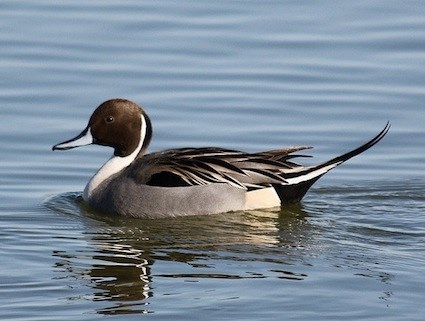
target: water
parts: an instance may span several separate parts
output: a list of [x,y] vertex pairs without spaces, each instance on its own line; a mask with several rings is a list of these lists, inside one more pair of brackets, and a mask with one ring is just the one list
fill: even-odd
[[[322,320],[423,320],[425,256],[424,102],[425,94],[425,4],[421,1],[317,1],[313,3],[221,1],[212,2],[134,1],[107,2],[99,1],[2,1],[0,8],[0,165],[0,320],[95,320],[105,317],[130,320],[146,317],[161,320],[279,320],[283,319]],[[142,103],[154,122],[154,137],[150,150],[188,146],[217,146],[254,151],[292,145],[313,145],[314,162],[323,161],[356,146],[372,137],[390,120],[393,126],[387,137],[374,148],[320,179],[301,204],[282,208],[210,216],[151,221],[105,216],[92,211],[81,200],[81,192],[90,176],[109,156],[111,151],[100,147],[88,147],[62,153],[50,151],[53,144],[75,136],[83,129],[93,109],[105,99],[121,96]]]

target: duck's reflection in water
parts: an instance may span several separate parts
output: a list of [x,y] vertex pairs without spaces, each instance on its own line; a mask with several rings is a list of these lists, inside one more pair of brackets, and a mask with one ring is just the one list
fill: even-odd
[[[221,278],[225,279],[246,278],[263,278],[270,277],[265,272],[272,273],[274,277],[295,280],[301,280],[308,276],[294,269],[293,261],[305,260],[306,251],[314,242],[314,228],[306,221],[307,214],[300,205],[267,210],[162,220],[140,220],[109,216],[97,213],[79,204],[80,217],[84,223],[84,238],[88,244],[72,253],[60,251],[53,253],[58,260],[56,266],[70,277],[87,281],[93,291],[85,297],[97,301],[115,302],[97,312],[107,314],[136,313],[149,312],[146,298],[154,296],[155,290],[151,284],[154,278],[189,278],[193,280],[201,278]],[[222,261],[231,262],[250,262],[250,271],[242,271],[241,269],[220,271],[220,265]],[[273,264],[279,268],[257,271],[252,271],[252,262]],[[162,268],[151,273],[157,261],[172,263],[167,269]],[[179,267],[175,270],[178,263],[184,263],[186,267]]]

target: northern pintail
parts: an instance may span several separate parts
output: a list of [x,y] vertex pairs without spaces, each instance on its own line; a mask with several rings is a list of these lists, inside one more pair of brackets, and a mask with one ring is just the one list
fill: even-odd
[[209,214],[273,207],[301,200],[313,183],[327,172],[378,143],[386,134],[390,127],[389,122],[378,135],[358,148],[316,166],[303,166],[293,162],[294,158],[307,156],[294,153],[311,147],[299,146],[254,153],[212,147],[202,148],[187,148],[173,149],[147,154],[146,151],[152,136],[151,122],[145,111],[135,103],[124,99],[113,99],[104,102],[94,111],[86,127],[79,135],[72,139],[53,146],[52,150],[65,150],[89,144],[109,146],[115,149],[113,155],[89,181],[83,192],[83,199],[96,209],[126,216],[145,218],[154,218]]

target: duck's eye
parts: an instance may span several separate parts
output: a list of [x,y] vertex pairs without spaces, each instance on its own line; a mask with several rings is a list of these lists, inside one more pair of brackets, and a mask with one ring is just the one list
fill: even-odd
[[112,123],[114,121],[114,117],[113,116],[109,116],[105,118],[106,123]]

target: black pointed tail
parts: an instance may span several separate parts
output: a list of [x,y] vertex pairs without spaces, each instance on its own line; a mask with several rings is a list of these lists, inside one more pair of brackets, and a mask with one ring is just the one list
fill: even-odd
[[371,140],[357,148],[344,154],[334,158],[324,163],[314,166],[305,167],[292,172],[283,174],[288,184],[283,185],[277,184],[273,185],[280,198],[282,204],[300,201],[314,183],[322,176],[329,171],[353,157],[356,156],[370,148],[379,142],[386,135],[390,128],[390,124],[388,121],[383,130]]

